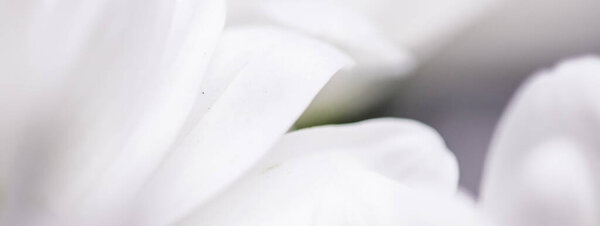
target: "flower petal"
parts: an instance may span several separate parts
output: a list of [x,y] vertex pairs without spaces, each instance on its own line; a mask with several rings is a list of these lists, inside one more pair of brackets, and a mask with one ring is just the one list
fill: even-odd
[[350,70],[342,70],[330,81],[308,109],[299,123],[309,124],[317,122],[326,122],[333,119],[353,116],[353,113],[360,112],[381,101],[386,97],[387,91],[392,90],[389,86],[395,81],[408,75],[415,65],[413,55],[402,45],[397,45],[386,33],[379,30],[377,25],[360,10],[349,7],[347,3],[343,2],[316,0],[267,0],[259,2],[260,12],[271,21],[284,26],[302,31],[333,44],[345,51],[356,61],[356,66]]
[[419,1],[405,0],[332,0],[338,2],[342,2],[362,11],[367,16],[375,22],[385,33],[389,37],[398,45],[407,48],[420,59],[425,59],[432,55],[445,44],[450,41],[458,34],[496,4],[504,0],[458,0],[454,1],[436,0],[423,0]]
[[427,126],[415,121],[404,119],[395,119],[390,118],[370,120],[350,125],[334,126],[325,126],[302,130],[288,134],[280,141],[272,153],[261,162],[263,168],[268,168],[301,156],[334,152],[342,152],[353,156],[370,169],[414,189],[424,189],[453,195],[456,191],[458,180],[458,167],[455,157],[446,147],[442,139],[436,131]]
[[[19,219],[9,219],[9,225],[20,225],[19,220],[36,221],[37,214],[72,220],[78,215],[86,215],[97,210],[108,210],[123,203],[123,198],[135,192],[158,164],[171,145],[192,108],[202,76],[222,29],[224,21],[224,5],[220,0],[146,1],[31,1],[7,4],[9,13],[5,15],[18,23],[2,23],[2,30],[15,32],[2,37],[2,45],[9,45],[8,52],[2,51],[2,60],[14,53],[13,65],[0,66],[1,74],[6,76],[14,89],[0,95],[12,97],[6,104],[11,109],[10,117],[1,117],[9,126],[18,136],[12,145],[12,174],[6,190],[9,204],[7,210],[26,216]],[[7,121],[13,117],[17,117],[16,123]]]
[[[205,104],[206,109],[196,111],[202,114],[198,122],[178,144],[174,150],[139,195],[139,206],[143,211],[137,219],[139,225],[166,225],[183,216],[235,180],[259,159],[292,124],[322,87],[336,71],[350,63],[349,58],[330,46],[299,35],[270,28],[249,27],[226,32],[210,71],[216,82],[218,77],[233,78],[227,87],[216,91],[221,93],[213,104]],[[221,51],[228,51],[224,55]]]
[[598,58],[587,57],[563,63],[553,70],[540,73],[526,83],[511,103],[499,126],[491,148],[482,189],[482,206],[500,222],[509,225],[596,225],[600,222],[595,216],[600,210],[598,196],[599,174],[591,173],[600,170],[595,162],[600,156],[597,150],[600,144],[596,136],[600,130],[598,123],[600,119],[600,62]]
[[[319,37],[332,38],[336,41],[346,40],[340,44],[353,44],[349,40],[359,38],[346,37],[342,36],[351,34],[355,36],[371,32],[370,36],[379,33],[385,42],[410,51],[421,59],[429,56],[445,43],[493,6],[503,0],[465,0],[455,1],[431,0],[416,1],[404,0],[298,0],[262,0],[258,1],[228,0],[229,13],[228,18],[229,24],[255,23],[274,20],[297,29],[302,29],[312,33]],[[367,43],[354,43],[365,47],[379,44]],[[262,12],[257,5],[263,5]],[[360,48],[360,46],[353,46],[353,48]]]
[[[471,205],[450,195],[430,192],[434,188],[428,186],[443,184],[450,180],[455,190],[456,178],[451,175],[457,171],[455,161],[432,130],[412,121],[383,119],[370,121],[348,126],[330,126],[299,131],[286,135],[255,169],[224,193],[200,208],[178,225],[296,225],[443,225],[481,225]],[[440,179],[448,176],[452,179]]]
[[266,23],[273,23],[302,31],[329,42],[344,50],[357,61],[357,66],[351,70],[338,73],[316,98],[299,122],[302,127],[318,124],[341,118],[354,118],[356,115],[385,100],[393,90],[393,84],[410,73],[414,69],[416,62],[425,59],[435,52],[492,5],[500,0],[461,0],[457,1],[429,0],[415,1],[405,0],[255,0],[228,0],[228,25]]
[[334,2],[305,0],[298,1],[288,0],[270,0],[261,2],[262,10],[269,18],[286,26],[298,29],[333,43],[350,54],[357,62],[357,70],[356,74],[363,74],[368,71],[373,75],[361,75],[364,76],[396,76],[406,74],[412,67],[412,56],[406,50],[399,47],[383,33],[361,12]]

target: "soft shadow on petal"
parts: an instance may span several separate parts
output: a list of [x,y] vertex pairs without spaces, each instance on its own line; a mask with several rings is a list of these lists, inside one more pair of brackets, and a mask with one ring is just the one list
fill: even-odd
[[339,72],[317,97],[299,121],[298,126],[303,127],[355,118],[365,111],[385,101],[395,89],[395,85],[415,68],[416,62],[425,60],[435,53],[483,14],[501,0],[463,0],[455,1],[433,0],[414,1],[409,0],[228,0],[228,25],[233,26],[241,24],[276,24],[305,32],[317,38],[325,40],[341,48],[357,61],[357,66],[351,70]]
[[225,32],[223,40],[218,49],[208,73],[218,73],[208,76],[207,82],[219,83],[219,79],[231,80],[228,85],[222,84],[215,90],[204,91],[206,96],[210,92],[221,93],[216,96],[207,96],[207,100],[197,102],[201,107],[196,109],[195,113],[200,114],[194,126],[189,128],[162,165],[140,193],[138,199],[141,211],[135,220],[142,225],[166,225],[178,219],[231,183],[250,168],[290,127],[316,94],[335,72],[351,63],[349,58],[329,45],[308,38],[301,35],[265,27],[245,27]]
[[382,101],[392,89],[393,84],[410,73],[415,65],[413,57],[404,46],[398,45],[369,18],[360,10],[354,9],[343,3],[314,0],[267,0],[262,2],[259,6],[264,17],[282,26],[302,31],[333,44],[346,52],[355,60],[357,65],[350,70],[340,71],[327,85],[317,97],[300,122],[309,125],[318,122],[326,122],[341,117],[350,117]]
[[[483,15],[506,0],[463,0],[455,1],[433,0],[414,1],[408,0],[259,0],[255,1],[237,0],[228,0],[228,8],[231,13],[228,17],[229,24],[264,23],[274,19],[286,25],[312,32],[317,36],[330,38],[334,37],[338,40],[352,40],[352,37],[342,37],[342,35],[350,33],[356,35],[366,31],[373,31],[384,36],[387,42],[417,55],[419,59],[427,58],[452,39]],[[358,25],[350,23],[337,27],[333,30],[322,29],[335,23],[350,19],[354,22],[361,21]],[[376,46],[376,44],[368,43],[362,43],[363,46]],[[304,22],[299,18],[312,17]],[[259,5],[266,6],[260,12]],[[293,13],[286,16],[284,12]],[[370,27],[366,29],[362,26],[367,25]],[[298,18],[292,17],[300,14]]]
[[598,224],[597,214],[600,210],[598,206],[599,196],[600,174],[593,174],[600,169],[596,163],[600,159],[600,154],[597,150],[600,145],[597,135],[600,130],[600,60],[595,57],[587,57],[563,62],[553,70],[540,72],[523,86],[509,106],[499,125],[490,150],[483,181],[481,203],[484,209],[499,222],[511,225],[594,225]]
[[402,46],[398,46],[382,32],[361,12],[348,7],[344,4],[324,1],[303,0],[299,1],[285,0],[270,0],[261,2],[262,11],[272,20],[285,26],[301,30],[317,37],[333,43],[345,51],[358,62],[356,70],[363,70],[356,73],[362,76],[398,76],[406,74],[413,66],[412,57]]
[[410,50],[420,60],[426,59],[432,56],[470,26],[474,24],[487,13],[506,0],[458,0],[454,1],[438,0],[422,0],[418,1],[406,0],[329,0],[343,3],[361,11],[378,25],[382,31],[398,45]]
[[302,127],[326,123],[343,118],[351,118],[384,100],[389,94],[396,81],[406,76],[414,67],[414,60],[412,54],[403,46],[396,45],[391,38],[379,29],[377,25],[360,10],[349,7],[346,3],[327,1],[295,0],[260,0],[256,1],[238,0],[230,0],[228,6],[228,26],[236,26],[243,24],[275,24],[287,28],[303,32],[330,43],[348,53],[358,64],[350,70],[342,70],[326,85],[297,124]]
[[455,194],[458,181],[458,166],[454,155],[448,150],[439,134],[431,128],[416,121],[405,119],[384,118],[364,121],[359,123],[344,125],[315,127],[301,130],[288,134],[282,138],[274,149],[261,163],[261,167],[267,168],[298,157],[309,155],[341,152],[354,157],[364,165],[374,171],[414,189],[423,189],[448,194]]
[[[422,124],[407,120],[379,119],[351,125],[318,127],[287,134],[251,172],[220,195],[204,205],[177,225],[274,225],[377,225],[484,225],[483,219],[473,208],[472,203],[454,196],[456,181],[456,163],[435,132]],[[428,187],[439,185],[452,191],[452,195],[432,191],[440,188]]]

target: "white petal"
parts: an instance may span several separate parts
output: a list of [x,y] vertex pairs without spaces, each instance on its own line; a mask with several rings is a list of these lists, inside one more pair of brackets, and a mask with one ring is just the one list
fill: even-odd
[[282,138],[272,152],[261,163],[263,168],[268,168],[301,156],[334,152],[342,152],[352,156],[372,170],[414,189],[424,189],[453,195],[456,191],[458,180],[458,167],[455,157],[446,147],[442,139],[436,131],[427,126],[415,121],[404,119],[394,119],[390,118],[370,120],[354,124],[338,126],[326,126],[306,129],[288,134]]
[[598,195],[600,174],[594,174],[600,170],[595,162],[600,156],[597,151],[600,145],[596,136],[600,130],[600,126],[596,123],[600,118],[600,59],[589,57],[563,63],[553,70],[540,73],[526,83],[511,103],[500,124],[491,148],[482,189],[482,203],[484,208],[502,223],[513,225],[597,225],[600,221],[595,217],[600,212]]
[[326,122],[341,118],[353,118],[357,114],[385,100],[394,89],[393,84],[410,73],[415,66],[415,59],[422,60],[432,55],[441,47],[497,2],[503,0],[462,0],[456,1],[434,0],[255,0],[228,0],[228,25],[255,23],[273,23],[302,31],[332,43],[345,51],[357,61],[357,66],[350,71],[340,71],[317,97],[300,121],[300,126],[307,126],[320,122]]
[[[0,67],[1,75],[12,75],[17,92],[1,94],[16,98],[7,104],[23,117],[13,128],[18,134],[12,181],[7,189],[8,197],[12,198],[13,210],[35,222],[35,214],[49,214],[72,219],[74,215],[99,209],[106,210],[120,204],[123,199],[139,188],[166,153],[191,110],[204,71],[216,44],[224,22],[224,5],[218,0],[185,1],[31,1],[27,3],[10,4],[8,11],[23,12],[8,14],[11,19],[22,22],[11,24],[2,23],[2,30],[16,32],[5,39],[11,46],[6,54],[16,54],[15,66]],[[36,213],[39,209],[48,213]]]
[[[406,74],[412,67],[412,57],[400,46],[396,46],[391,39],[377,29],[375,25],[359,11],[334,2],[306,0],[297,1],[289,0],[270,0],[262,2],[263,12],[271,19],[286,26],[298,29],[333,43],[349,53],[357,62],[358,67],[353,70],[362,70],[355,73],[364,76],[396,76]],[[367,71],[372,75],[364,75]]]
[[569,141],[557,139],[542,143],[531,152],[524,156],[521,165],[514,166],[518,172],[514,173],[510,181],[504,181],[512,184],[502,190],[503,195],[495,197],[484,203],[487,211],[504,225],[526,226],[535,225],[553,226],[568,225],[589,226],[596,225],[597,219],[596,213],[598,209],[597,199],[594,198],[596,193],[593,183],[592,171],[583,154],[584,150]]
[[[215,91],[221,93],[214,103],[204,105],[207,109],[196,111],[203,114],[196,125],[178,145],[140,194],[139,199],[143,211],[137,220],[140,225],[163,225],[171,223],[186,214],[191,210],[234,181],[260,158],[292,124],[322,87],[337,70],[350,63],[349,58],[327,45],[296,34],[283,32],[275,29],[250,27],[226,32],[210,71],[216,83],[221,76],[225,79],[234,79],[225,89]],[[210,96],[206,101],[213,101]]]
[[456,36],[467,27],[472,24],[495,5],[505,0],[457,0],[453,1],[439,0],[422,0],[418,1],[406,0],[334,0],[332,1],[342,2],[362,11],[371,19],[378,24],[388,37],[389,37],[398,45],[407,48],[417,55],[419,59],[423,59],[435,54],[436,51]]
[[379,30],[377,26],[362,11],[349,8],[346,3],[316,0],[256,0],[228,0],[228,24],[232,26],[243,24],[275,24],[304,32],[333,44],[347,53],[358,63],[352,70],[342,70],[328,83],[298,122],[302,127],[330,121],[337,118],[351,117],[382,101],[392,89],[390,84],[408,74],[414,68],[414,60],[411,54],[402,46],[396,45],[391,38]]
[[362,10],[350,7],[346,2],[315,0],[263,0],[259,6],[263,15],[275,23],[305,32],[335,45],[349,54],[356,62],[356,66],[350,70],[340,71],[327,85],[315,100],[302,119],[325,121],[342,117],[352,117],[352,113],[361,112],[381,101],[392,88],[390,84],[408,75],[415,65],[412,53],[408,52],[406,46],[398,45],[369,18]]
[[[437,134],[430,129],[412,121],[384,119],[371,121],[349,126],[337,126],[309,129],[286,135],[263,161],[250,173],[226,192],[197,210],[178,225],[278,225],[376,225],[481,225],[479,219],[471,205],[453,197],[421,189],[436,184],[448,182],[440,177],[453,177],[444,170],[456,172],[456,166],[454,160],[441,143]],[[439,183],[429,183],[436,177]],[[456,178],[452,178],[453,184],[456,187]],[[430,163],[438,164],[433,167]]]
[[[455,1],[433,0],[414,1],[408,0],[298,0],[261,0],[255,1],[229,0],[228,8],[230,13],[228,17],[229,24],[266,22],[273,19],[285,25],[311,32],[320,37],[351,40],[351,37],[341,37],[347,32],[351,32],[355,35],[367,30],[361,26],[368,25],[369,29],[374,29],[393,45],[417,54],[421,59],[429,56],[486,12],[503,0],[463,0]],[[331,30],[324,29],[338,22],[344,24]],[[266,6],[261,11],[256,5]],[[371,43],[362,43],[363,46],[374,45]],[[357,24],[350,23],[358,20],[363,21]],[[357,31],[351,31],[352,27],[357,27]],[[330,13],[319,13],[326,10]],[[342,23],[349,19],[346,23]]]

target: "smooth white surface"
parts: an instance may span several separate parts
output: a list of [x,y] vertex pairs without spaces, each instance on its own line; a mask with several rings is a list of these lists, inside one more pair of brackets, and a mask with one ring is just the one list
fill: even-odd
[[463,198],[453,197],[456,190],[456,162],[439,138],[438,134],[425,125],[410,120],[378,119],[348,125],[319,127],[302,130],[285,135],[255,168],[228,190],[197,210],[178,225],[300,225],[485,225],[484,221],[473,208],[472,203]]
[[352,63],[348,57],[331,46],[297,34],[270,28],[242,28],[228,31],[221,37],[224,20],[223,1],[211,0],[166,2],[158,1],[108,1],[39,1],[16,3],[0,2],[3,19],[19,22],[13,24],[2,22],[2,29],[13,31],[0,37],[3,50],[1,67],[2,77],[1,101],[4,107],[1,113],[2,164],[2,223],[9,225],[167,225],[233,181],[249,167],[286,132],[320,89],[337,70]]
[[526,83],[512,101],[499,126],[490,151],[482,186],[482,207],[501,224],[514,225],[598,225],[599,199],[598,193],[599,176],[597,162],[600,156],[597,150],[600,144],[597,138],[600,117],[600,60],[595,57],[585,57],[562,63],[553,70],[540,72]]
[[[142,209],[138,224],[145,225],[163,225],[171,223],[181,217],[231,183],[250,168],[291,126],[322,87],[337,70],[352,63],[349,58],[330,46],[303,36],[275,29],[250,27],[226,32],[209,73],[222,73],[226,80],[232,72],[235,76],[212,105],[208,105],[206,111],[195,125],[176,145],[173,150],[140,193],[138,207]],[[239,46],[249,46],[244,48],[235,48]],[[231,51],[225,53],[219,51]]]
[[303,126],[326,122],[341,118],[353,118],[383,101],[395,91],[394,87],[400,80],[410,74],[419,62],[436,54],[438,50],[454,38],[502,0],[462,0],[458,1],[426,0],[417,1],[407,0],[228,0],[228,13],[227,22],[228,26],[237,26],[241,24],[273,24],[304,32],[317,38],[325,40],[345,51],[358,63],[353,69],[340,71],[327,85],[311,105],[299,123]]
[[2,37],[2,59],[8,59],[0,64],[0,73],[10,89],[2,89],[0,96],[10,97],[4,105],[12,111],[3,116],[2,129],[8,129],[16,138],[2,141],[11,143],[14,152],[7,154],[11,160],[5,189],[7,210],[15,214],[16,219],[8,219],[8,225],[17,225],[37,222],[41,225],[51,225],[54,219],[59,225],[77,224],[77,218],[95,217],[99,210],[106,211],[107,218],[113,218],[111,209],[121,205],[124,197],[128,197],[137,190],[166,153],[190,111],[206,66],[215,47],[225,19],[223,2],[215,0],[184,1],[97,1],[34,1],[2,2]]

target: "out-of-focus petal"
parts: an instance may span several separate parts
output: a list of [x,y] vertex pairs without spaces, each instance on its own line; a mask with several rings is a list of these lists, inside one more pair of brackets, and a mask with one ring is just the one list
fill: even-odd
[[[177,225],[259,225],[263,226],[276,225],[433,225],[482,225],[470,202],[453,196],[456,189],[456,166],[455,161],[435,132],[429,128],[412,121],[385,119],[369,121],[349,126],[331,126],[303,130],[286,135],[252,171],[222,194],[198,209]],[[452,192],[449,196],[447,192],[431,192],[445,189]]]
[[405,47],[417,55],[419,59],[426,58],[436,53],[434,52],[451,40],[461,31],[473,23],[478,18],[495,5],[504,0],[460,0],[456,1],[434,0],[413,1],[411,0],[352,0],[348,1],[344,0],[332,0],[350,5],[355,8],[360,10],[377,24],[397,45]]
[[381,31],[379,26],[360,9],[353,8],[351,4],[344,2],[312,0],[229,0],[228,5],[228,25],[235,26],[241,24],[275,24],[307,33],[317,38],[325,40],[335,45],[349,54],[358,64],[350,70],[342,70],[327,84],[299,121],[299,126],[308,126],[346,117],[351,117],[380,102],[388,95],[392,85],[396,80],[405,76],[414,68],[414,59],[405,46],[397,45],[389,35]]
[[372,74],[363,76],[395,76],[402,75],[412,68],[412,58],[405,50],[395,45],[391,39],[381,32],[377,28],[363,13],[352,9],[343,4],[327,1],[302,0],[298,1],[288,0],[280,0],[242,1],[236,0],[230,2],[229,8],[233,8],[233,12],[228,16],[229,24],[235,25],[249,23],[259,19],[257,23],[274,23],[302,31],[332,43],[346,52],[357,61],[357,67],[352,70],[362,70],[362,72],[371,72]]
[[589,226],[596,225],[597,219],[596,213],[598,206],[596,202],[593,175],[588,161],[583,154],[584,150],[569,141],[557,139],[542,143],[531,152],[524,156],[522,165],[515,166],[519,172],[513,174],[512,181],[506,181],[514,184],[503,189],[504,194],[496,197],[490,197],[489,202],[484,202],[487,211],[502,225],[527,226],[555,226],[568,225]]
[[[292,0],[269,0],[262,3],[263,12],[270,18],[280,24],[303,31],[333,43],[350,54],[357,62],[357,70],[365,70],[356,72],[365,76],[395,76],[402,75],[412,68],[412,58],[402,46],[396,46],[394,42],[382,32],[361,12],[346,6],[345,4],[325,1],[309,0],[296,1]],[[367,71],[371,75],[364,75]]]
[[597,217],[598,212],[600,174],[594,174],[600,170],[596,163],[600,157],[598,150],[600,143],[596,136],[600,131],[600,60],[594,56],[564,62],[552,71],[545,71],[535,76],[522,88],[509,106],[499,126],[492,144],[482,187],[482,206],[499,222],[508,225],[598,225]]
[[455,1],[433,0],[415,1],[407,0],[228,0],[228,24],[233,26],[241,24],[273,23],[305,32],[334,44],[345,51],[357,61],[357,66],[351,70],[338,73],[316,98],[299,122],[299,126],[303,127],[345,118],[353,118],[362,112],[382,102],[391,95],[398,80],[411,72],[415,66],[415,61],[426,59],[468,26],[500,0],[463,0]]
[[[405,0],[276,0],[257,0],[253,1],[237,0],[228,0],[229,13],[228,18],[230,24],[266,22],[273,19],[286,25],[305,30],[321,37],[332,38],[336,41],[343,40],[351,40],[354,38],[341,36],[348,34],[356,35],[365,32],[374,32],[393,42],[386,42],[394,45],[402,50],[408,50],[422,58],[430,55],[436,50],[492,7],[502,0],[466,0],[454,1],[432,0],[417,1]],[[357,24],[350,23],[340,26],[335,23],[341,23],[349,19],[353,22],[362,21]],[[366,47],[371,46],[373,43],[361,43]],[[367,30],[361,25],[369,25]],[[332,27],[336,25],[332,30],[326,29]]]
[[[38,214],[73,220],[79,215],[87,217],[88,213],[106,209],[103,213],[110,217],[112,208],[121,204],[124,198],[135,192],[158,165],[174,140],[192,108],[201,80],[224,24],[224,3],[219,0],[190,0],[176,1],[144,0],[124,1],[116,0],[94,1],[2,1],[3,27],[1,59],[11,59],[0,63],[0,73],[10,89],[0,91],[3,98],[1,105],[11,109],[2,120],[2,129],[9,129],[18,139],[6,140],[14,151],[11,160],[12,172],[6,189],[9,207],[20,220],[35,221]],[[25,222],[12,222],[7,225],[19,225]],[[46,225],[50,220],[40,219]]]
[[249,27],[232,30],[225,33],[209,73],[215,73],[212,81],[218,83],[219,77],[232,80],[229,84],[210,91],[220,93],[216,99],[210,97],[206,101],[213,104],[198,102],[207,109],[197,109],[196,113],[202,114],[198,121],[177,144],[174,150],[139,194],[139,207],[142,211],[136,220],[139,225],[166,225],[178,219],[231,183],[250,168],[290,127],[320,89],[337,70],[351,63],[349,58],[329,45],[292,33],[270,28]]
[[333,1],[311,0],[260,0],[256,1],[238,0],[228,1],[230,12],[227,17],[230,25],[265,23],[275,24],[307,33],[335,45],[349,54],[356,62],[356,66],[349,70],[343,70],[336,74],[320,93],[298,122],[300,126],[308,126],[344,117],[351,117],[380,102],[389,92],[395,81],[407,75],[414,68],[414,60],[412,55],[404,46],[396,45],[390,36],[381,31],[375,23],[360,10],[354,9],[347,4]]

